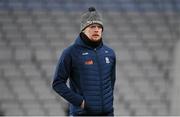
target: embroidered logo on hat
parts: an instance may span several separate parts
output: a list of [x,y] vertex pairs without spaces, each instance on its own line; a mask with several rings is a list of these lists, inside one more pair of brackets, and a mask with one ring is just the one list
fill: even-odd
[[97,24],[101,24],[103,22],[99,21],[87,21],[87,23],[86,21],[87,25],[97,23]]
[[87,65],[92,65],[94,63],[92,59],[88,59],[90,60],[86,60],[85,63]]

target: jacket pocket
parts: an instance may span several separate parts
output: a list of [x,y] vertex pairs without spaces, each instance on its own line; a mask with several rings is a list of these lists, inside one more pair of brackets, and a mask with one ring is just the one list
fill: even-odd
[[84,110],[88,110],[88,105],[87,107],[88,103],[86,97],[84,97],[85,105],[84,106]]
[[[92,114],[93,113],[99,113],[101,110],[101,105],[100,102],[102,102],[98,99],[99,97],[96,99],[98,100],[93,100],[92,97],[88,97],[88,99],[86,96],[85,101],[85,105],[84,110],[87,112]],[[95,95],[95,97],[96,97],[96,96]]]

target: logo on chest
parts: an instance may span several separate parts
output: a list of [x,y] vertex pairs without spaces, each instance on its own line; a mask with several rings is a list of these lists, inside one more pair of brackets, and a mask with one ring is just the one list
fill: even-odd
[[93,60],[91,59],[89,59],[85,61],[86,66],[87,65],[91,65],[94,64]]
[[110,61],[108,57],[105,57],[105,61],[108,65],[110,62]]
[[87,52],[85,52],[81,54],[84,55],[82,56],[90,54]]

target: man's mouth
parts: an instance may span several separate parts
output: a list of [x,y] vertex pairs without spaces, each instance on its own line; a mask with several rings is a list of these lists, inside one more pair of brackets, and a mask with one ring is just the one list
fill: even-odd
[[93,36],[100,36],[98,34],[94,34]]

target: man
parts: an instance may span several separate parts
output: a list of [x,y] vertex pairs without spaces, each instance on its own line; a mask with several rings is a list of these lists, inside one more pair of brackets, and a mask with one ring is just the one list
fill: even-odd
[[[76,116],[85,115],[83,116],[91,115],[114,116],[113,103],[113,92],[115,81],[115,73],[116,59],[114,51],[102,43],[102,38],[103,26],[102,19],[100,15],[94,7],[90,7],[87,12],[82,15],[81,22],[81,31],[74,44],[64,50],[61,56],[56,69],[52,86],[56,92],[70,103],[70,115]],[[68,78],[70,87],[69,89],[66,84]]]

